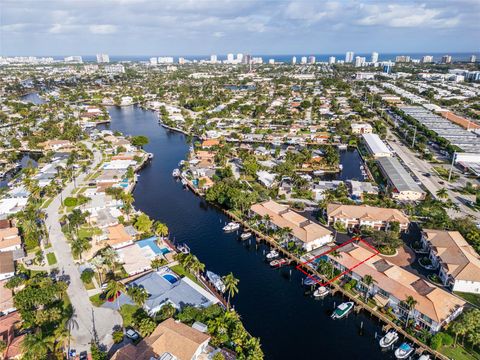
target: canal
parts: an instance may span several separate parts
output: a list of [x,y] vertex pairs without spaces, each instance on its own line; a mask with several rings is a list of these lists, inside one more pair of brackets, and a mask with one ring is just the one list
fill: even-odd
[[134,106],[121,108],[115,107],[108,108],[113,122],[108,127],[128,135],[147,135],[150,141],[144,150],[154,153],[154,160],[141,171],[138,183],[134,191],[135,207],[143,211],[153,218],[166,223],[171,231],[171,237],[177,241],[187,243],[195,255],[212,271],[220,275],[225,275],[231,272],[239,279],[239,294],[233,299],[233,303],[249,333],[260,338],[266,359],[393,359],[393,352],[384,353],[380,350],[374,336],[381,333],[380,324],[365,313],[351,314],[346,319],[333,321],[330,317],[333,308],[342,302],[342,298],[329,296],[323,300],[315,300],[310,296],[305,295],[301,284],[302,278],[300,273],[290,268],[272,270],[264,259],[265,245],[256,245],[253,239],[248,244],[238,241],[238,234],[224,234],[222,227],[228,220],[222,213],[191,192],[183,189],[182,185],[171,176],[172,171],[187,154],[189,146],[186,136],[165,129],[159,125],[155,113]]

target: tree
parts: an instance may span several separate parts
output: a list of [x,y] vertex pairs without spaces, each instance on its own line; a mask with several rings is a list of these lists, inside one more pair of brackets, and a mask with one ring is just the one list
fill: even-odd
[[157,236],[164,237],[168,236],[169,232],[167,225],[161,222],[158,221],[154,223],[154,231]]
[[113,280],[110,280],[107,285],[106,291],[105,292],[108,299],[112,299],[117,301],[117,311],[120,308],[118,299],[120,296],[121,292],[124,292],[126,287],[125,286],[122,282]]
[[137,136],[133,136],[131,139],[131,143],[135,146],[141,148],[149,143],[149,141],[148,137],[141,135]]
[[85,269],[81,274],[81,279],[85,284],[89,284],[92,280],[94,276],[95,273],[94,272],[92,269]]
[[419,302],[416,300],[411,296],[407,296],[407,297],[404,301],[404,305],[405,305],[408,311],[406,322],[407,327],[408,325],[412,311],[414,310],[416,305]]
[[21,344],[21,346],[23,353],[23,359],[36,360],[42,360],[46,358],[48,353],[54,349],[54,338],[50,336],[44,336],[41,330],[37,330],[36,332],[31,334],[27,334]]
[[115,344],[117,344],[123,341],[124,337],[124,334],[122,330],[117,330],[113,332],[112,337]]
[[370,292],[371,288],[375,281],[372,276],[367,274],[367,275],[364,276],[362,280],[363,284],[366,286],[365,297],[365,302],[367,301],[369,292]]
[[108,357],[106,352],[102,351],[99,347],[97,343],[93,342],[92,342],[91,346],[91,350],[92,360],[107,360]]
[[230,299],[234,297],[238,292],[238,286],[239,280],[234,277],[233,273],[230,273],[222,278],[225,285],[225,289],[226,289],[228,295],[227,300],[227,309],[229,309],[230,305]]
[[158,321],[163,321],[174,316],[177,310],[176,309],[172,304],[168,303],[164,305],[163,305],[158,313],[156,313],[155,318]]
[[143,233],[148,233],[150,232],[152,228],[153,222],[149,217],[149,216],[143,213],[136,218],[134,225],[137,230]]
[[77,238],[73,240],[72,239],[71,246],[72,253],[75,257],[79,257],[82,261],[82,255],[83,253],[91,248],[91,244],[90,243],[87,239],[83,238]]
[[442,188],[438,190],[437,190],[436,194],[439,198],[444,199],[448,198],[448,193],[446,188]]
[[155,329],[156,328],[156,324],[151,318],[147,317],[140,321],[138,328],[139,328],[139,331],[142,336],[142,337],[146,337],[150,335]]
[[136,286],[132,286],[127,289],[127,293],[138,306],[143,307],[143,306],[148,298],[148,293],[144,288]]
[[157,270],[161,267],[165,266],[168,263],[167,260],[161,257],[155,257],[151,262],[151,267]]

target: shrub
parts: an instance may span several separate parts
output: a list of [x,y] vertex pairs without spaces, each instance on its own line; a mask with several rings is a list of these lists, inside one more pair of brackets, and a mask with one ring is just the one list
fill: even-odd
[[449,334],[445,333],[441,333],[442,335],[442,342],[444,346],[448,346],[448,347],[453,345],[454,341],[454,339]]
[[77,199],[73,197],[67,197],[64,201],[64,206],[69,207],[73,207],[77,205]]
[[113,332],[112,337],[115,344],[122,342],[124,337],[124,334],[122,330],[118,330]]
[[443,338],[442,333],[437,333],[431,338],[430,343],[430,347],[435,350],[436,350],[440,349],[443,344]]
[[94,271],[91,269],[86,269],[82,272],[81,276],[81,280],[86,284],[91,282],[94,276]]

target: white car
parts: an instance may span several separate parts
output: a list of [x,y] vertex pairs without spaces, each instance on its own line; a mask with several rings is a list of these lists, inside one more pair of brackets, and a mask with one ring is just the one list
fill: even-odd
[[129,329],[127,330],[125,335],[132,340],[135,341],[139,338],[139,334],[134,330],[133,329]]

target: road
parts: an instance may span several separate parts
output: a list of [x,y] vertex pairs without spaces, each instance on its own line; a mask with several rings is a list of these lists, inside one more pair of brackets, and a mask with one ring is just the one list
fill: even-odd
[[[122,324],[122,319],[118,312],[109,309],[97,308],[91,304],[88,294],[80,277],[80,272],[74,262],[70,247],[64,235],[61,230],[59,209],[61,204],[61,196],[65,199],[66,197],[70,196],[75,187],[72,181],[64,189],[60,195],[56,196],[50,205],[46,208],[47,217],[45,222],[49,233],[49,239],[58,262],[57,266],[60,272],[64,271],[65,275],[69,276],[70,283],[67,291],[74,310],[74,315],[71,322],[71,333],[72,337],[70,348],[74,349],[78,352],[85,351],[89,351],[91,339],[96,338],[98,342],[108,348],[113,344],[111,334],[114,327]],[[94,169],[101,161],[101,152],[95,149],[94,154],[94,160],[91,168]],[[77,184],[82,184],[87,174],[82,174],[76,179]],[[86,145],[91,147],[91,144]]]
[[[418,158],[410,149],[405,146],[398,140],[396,142],[387,140],[388,145],[392,148],[409,169],[412,173],[416,174],[418,178],[428,190],[435,198],[438,190],[445,188],[447,191],[449,198],[459,207],[460,211],[448,210],[448,215],[454,218],[466,216],[465,214],[473,216],[475,219],[480,220],[480,214],[465,205],[464,200],[459,194],[449,189],[448,183],[442,184],[439,183],[440,180],[434,174],[433,165],[428,162]],[[433,175],[429,177],[423,175],[425,172]],[[396,137],[391,133],[389,131],[389,135]]]

